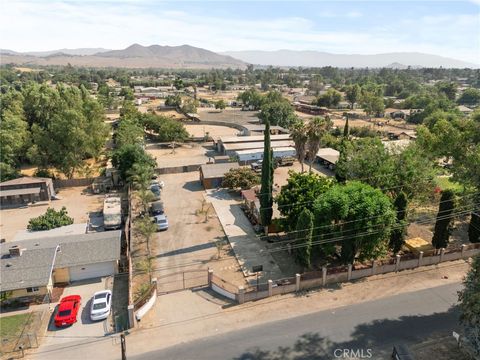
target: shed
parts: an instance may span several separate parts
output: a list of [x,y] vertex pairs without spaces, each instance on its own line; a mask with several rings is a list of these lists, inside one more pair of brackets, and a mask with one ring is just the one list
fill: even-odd
[[338,161],[340,155],[339,151],[336,150],[332,148],[322,148],[317,152],[316,159],[325,166],[330,167],[328,168],[333,169],[335,165]]
[[238,163],[231,162],[229,163],[203,164],[200,168],[200,180],[205,189],[208,189],[220,187],[223,180],[225,174],[231,169],[239,168],[240,167]]
[[0,199],[1,205],[19,205],[39,201],[49,201],[55,194],[52,179],[39,177],[26,177],[28,176],[6,181],[0,183]]

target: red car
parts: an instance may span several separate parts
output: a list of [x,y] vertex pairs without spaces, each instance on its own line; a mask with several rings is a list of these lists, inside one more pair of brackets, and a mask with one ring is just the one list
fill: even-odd
[[58,306],[58,310],[55,316],[54,320],[55,326],[60,327],[64,326],[71,325],[77,321],[77,315],[81,306],[81,297],[78,295],[73,295],[62,298]]

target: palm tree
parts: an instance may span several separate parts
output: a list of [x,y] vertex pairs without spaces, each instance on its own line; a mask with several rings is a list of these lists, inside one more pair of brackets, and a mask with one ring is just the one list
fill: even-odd
[[309,170],[311,173],[312,166],[315,159],[317,153],[320,148],[321,144],[321,140],[323,136],[331,126],[331,122],[329,118],[314,117],[308,124],[306,127],[307,129],[306,133],[308,138],[307,143],[308,154],[309,166]]
[[127,175],[128,182],[133,184],[136,189],[140,190],[149,188],[151,180],[154,174],[152,167],[148,165],[138,163],[134,163],[131,169],[128,170]]
[[306,146],[308,139],[307,132],[307,128],[302,120],[299,120],[294,123],[291,129],[292,138],[295,144],[296,156],[301,165],[301,170],[303,174],[304,171],[304,162],[306,154]]

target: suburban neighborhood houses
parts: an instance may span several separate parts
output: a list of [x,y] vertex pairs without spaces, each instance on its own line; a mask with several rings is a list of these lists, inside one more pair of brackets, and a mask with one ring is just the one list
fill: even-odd
[[[69,0],[43,6],[61,14],[72,11],[69,22],[81,17],[97,30],[99,39],[87,39],[94,45],[110,32],[126,41],[133,36],[168,44],[162,34],[151,34],[147,24],[160,24],[167,34],[172,26],[180,34],[168,45],[131,45],[116,51],[101,47],[39,51],[30,51],[26,43],[0,50],[0,352],[2,359],[298,359],[480,359],[480,71],[466,51],[455,59],[411,51],[386,52],[355,51],[361,55],[347,55],[340,24],[376,22],[372,14],[378,11],[393,17],[400,9],[396,3],[329,2],[301,4],[260,2],[237,4],[242,27],[257,29],[230,39],[231,48],[220,46],[238,24],[230,3],[180,4],[147,2],[113,4],[93,1],[82,8]],[[300,49],[311,36],[326,47],[335,38],[343,54],[297,50],[229,51],[238,47],[263,43],[257,16],[272,5],[288,15],[263,26],[273,44],[293,46],[290,37],[298,37]],[[424,9],[412,1],[412,22],[401,31],[425,23],[432,38],[449,4],[438,5],[425,21]],[[38,16],[22,5],[22,11],[6,6],[19,19],[45,17],[44,9],[31,4]],[[199,44],[194,30],[203,29],[201,42],[217,51],[177,44],[179,40]],[[318,16],[333,29],[328,35],[315,28]],[[478,15],[478,4],[462,4],[449,12],[465,8]],[[100,27],[97,12],[113,16]],[[129,18],[129,33],[115,22]],[[74,29],[65,29],[72,42],[79,36]],[[359,32],[357,42],[350,47],[370,41]],[[197,14],[210,10],[205,21]],[[52,33],[52,45],[62,39]],[[212,23],[219,25],[211,37]]]

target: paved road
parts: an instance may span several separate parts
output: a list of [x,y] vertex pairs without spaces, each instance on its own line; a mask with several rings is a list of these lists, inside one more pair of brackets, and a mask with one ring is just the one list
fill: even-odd
[[[416,343],[438,335],[448,335],[453,330],[458,330],[458,312],[453,306],[457,300],[457,292],[463,286],[459,283],[414,292],[401,294],[397,296],[316,313],[287,320],[274,322],[179,345],[173,347],[128,358],[130,359],[174,359],[189,360],[216,359],[269,360],[278,359],[275,355],[282,353],[285,359],[335,359],[334,353],[335,349],[349,349],[362,350],[365,357],[370,349],[372,353],[371,359],[388,359],[393,343],[403,342],[408,345]],[[336,357],[349,359],[362,357],[357,352],[357,357]]]

